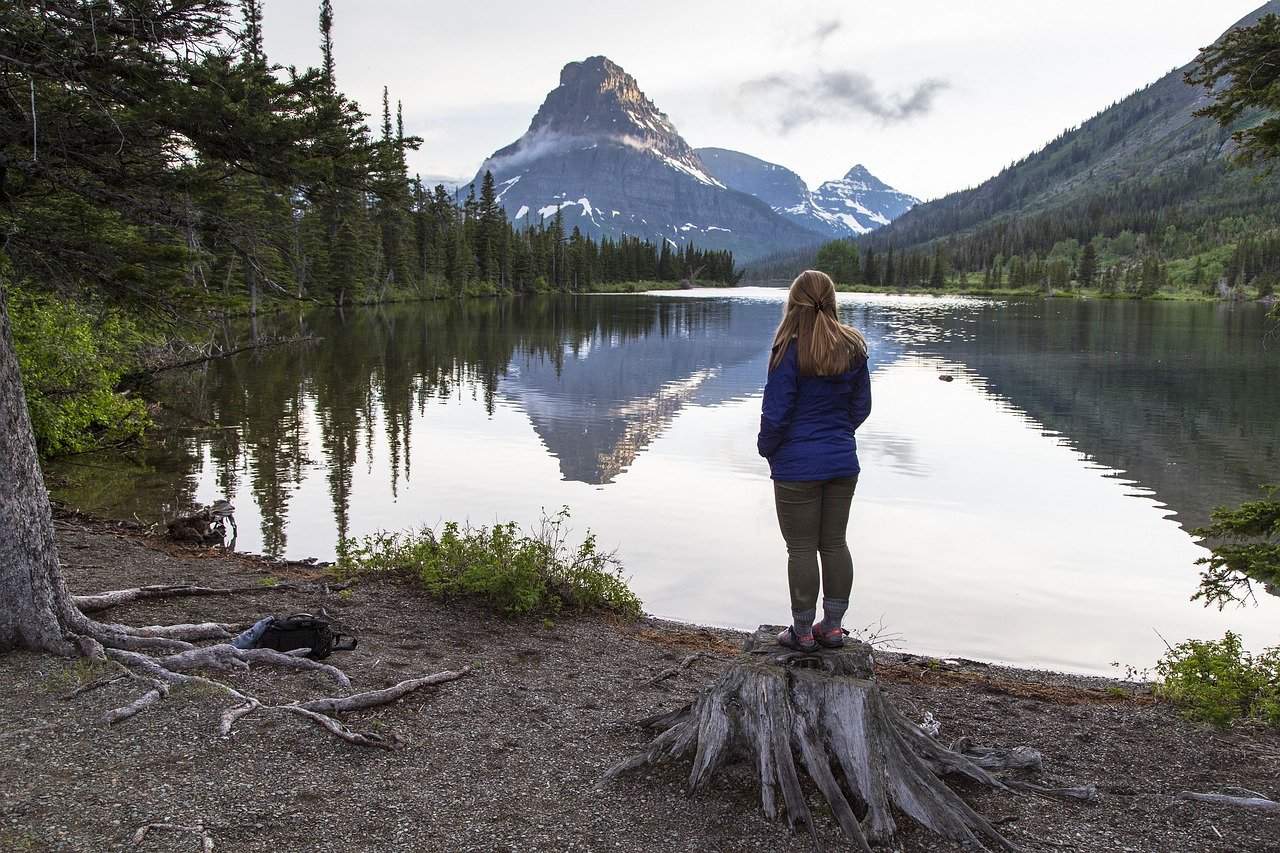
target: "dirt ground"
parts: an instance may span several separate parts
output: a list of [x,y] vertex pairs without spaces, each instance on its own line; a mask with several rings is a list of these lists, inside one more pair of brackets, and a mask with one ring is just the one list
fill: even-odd
[[[225,597],[177,598],[126,606],[96,616],[133,625],[208,620],[247,623],[265,614],[325,610],[359,635],[359,649],[329,659],[349,673],[358,691],[385,686],[407,677],[471,665],[473,675],[412,694],[400,703],[346,717],[350,727],[400,739],[394,752],[352,746],[292,715],[262,711],[241,721],[229,739],[216,734],[227,697],[205,689],[176,690],[167,700],[110,729],[95,722],[102,711],[131,701],[137,688],[121,681],[68,700],[58,698],[84,678],[84,665],[30,652],[0,655],[0,851],[198,851],[195,834],[157,830],[136,847],[131,840],[137,827],[156,822],[205,825],[218,851],[786,851],[850,849],[815,793],[816,839],[764,820],[751,774],[736,767],[692,798],[682,790],[688,766],[664,767],[599,787],[602,772],[647,741],[635,719],[679,706],[732,660],[742,635],[648,620],[625,624],[601,617],[503,622],[465,602],[440,603],[400,584],[377,582],[325,593],[323,572],[307,565],[275,565],[252,558],[184,551],[121,526],[70,517],[57,522],[65,573],[76,594],[183,579],[211,586],[258,586],[262,590]],[[1101,795],[1094,804],[998,792],[956,783],[967,802],[1027,851],[1280,851],[1280,819],[1180,801],[1177,792],[1238,786],[1280,796],[1280,734],[1251,726],[1215,731],[1186,723],[1140,688],[1115,682],[881,653],[877,671],[889,694],[914,720],[932,712],[946,741],[965,735],[982,745],[1028,745],[1044,753],[1045,769],[1033,780],[1052,786],[1096,785]],[[320,675],[264,668],[220,678],[265,700],[283,702],[340,692]],[[960,850],[915,828],[904,817],[896,851]],[[693,665],[654,686],[647,682],[694,651],[703,653]],[[270,591],[272,579],[300,584],[302,590]]]

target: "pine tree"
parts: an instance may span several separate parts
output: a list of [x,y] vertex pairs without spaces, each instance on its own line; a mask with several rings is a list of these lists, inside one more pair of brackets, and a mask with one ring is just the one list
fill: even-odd
[[947,273],[946,261],[941,246],[936,246],[930,271],[928,284],[931,289],[940,290],[945,286]]
[[494,179],[491,171],[486,170],[483,177],[478,207],[477,254],[479,275],[482,280],[492,283],[500,283],[500,232],[506,225],[505,216],[498,204]]
[[332,37],[333,15],[331,0],[322,0],[319,19],[321,34],[322,66],[322,77],[324,85],[332,92],[336,92],[336,76]]
[[1097,268],[1097,254],[1092,240],[1085,243],[1082,253],[1078,273],[1078,280],[1082,288],[1092,288],[1095,279]]

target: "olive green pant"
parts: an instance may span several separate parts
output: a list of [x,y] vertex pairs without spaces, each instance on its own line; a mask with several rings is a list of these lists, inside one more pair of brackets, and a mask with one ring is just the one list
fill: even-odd
[[775,502],[779,524],[788,552],[788,570],[792,611],[797,614],[815,611],[819,592],[819,570],[818,555],[821,554],[821,587],[825,598],[847,600],[850,596],[853,577],[852,559],[846,540],[846,532],[857,476],[821,481],[774,481]]

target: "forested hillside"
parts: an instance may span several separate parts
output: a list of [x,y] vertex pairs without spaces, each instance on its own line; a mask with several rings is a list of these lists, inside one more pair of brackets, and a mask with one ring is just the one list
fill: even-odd
[[[703,279],[729,280],[732,258],[685,245],[679,251],[632,239],[590,240],[552,216],[509,227],[490,180],[457,195],[407,174],[406,153],[422,142],[405,131],[399,106],[384,89],[377,130],[371,131],[359,106],[342,93],[334,60],[334,15],[330,0],[319,3],[320,68],[286,69],[272,64],[263,49],[261,0],[234,3],[214,4],[181,35],[198,43],[201,51],[183,58],[165,56],[161,45],[133,39],[130,5],[97,0],[51,11],[29,3],[10,6],[2,21],[16,48],[0,67],[4,114],[2,175],[5,198],[6,251],[17,279],[28,286],[73,289],[87,277],[103,281],[114,291],[138,290],[136,279],[168,278],[167,286],[253,311],[266,296],[340,303],[483,290],[584,289],[596,283],[640,278],[676,280],[701,267]],[[129,133],[155,122],[166,130],[148,135]]]
[[[1101,112],[980,185],[916,207],[889,225],[860,239],[860,283],[887,286],[934,286],[961,281],[974,286],[1061,289],[1079,287],[1144,294],[1171,286],[1210,292],[1222,287],[1264,295],[1273,291],[1280,275],[1280,185],[1262,169],[1234,164],[1232,132],[1259,121],[1258,111],[1246,112],[1231,127],[1220,127],[1211,117],[1194,115],[1211,103],[1211,93],[1187,79],[1195,63],[1177,69]],[[783,272],[807,260],[797,254],[783,254],[760,264],[755,276]],[[1280,2],[1272,1],[1235,25],[1247,27],[1280,10]]]
[[258,312],[265,302],[339,305],[400,299],[551,290],[580,291],[619,281],[696,279],[731,283],[735,277],[731,253],[625,237],[590,239],[557,215],[510,225],[488,173],[464,194],[428,186],[407,171],[406,153],[422,143],[404,128],[400,106],[384,88],[377,129],[370,130],[365,112],[341,91],[334,56],[334,15],[330,0],[318,3],[319,68],[275,66],[264,52],[262,0],[207,0],[161,7],[112,0],[0,5],[5,47],[0,56],[0,276],[40,448],[48,454],[132,435],[147,419],[139,401],[121,396],[116,384],[146,346],[221,314]]

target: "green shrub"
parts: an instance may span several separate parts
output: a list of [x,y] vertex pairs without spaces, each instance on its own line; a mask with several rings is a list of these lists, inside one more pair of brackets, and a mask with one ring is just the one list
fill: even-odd
[[1157,688],[1157,695],[1172,701],[1187,718],[1222,726],[1238,718],[1258,719],[1273,725],[1280,725],[1280,647],[1271,648],[1256,657],[1243,649],[1239,636],[1229,630],[1222,640],[1188,640],[1170,649],[1155,667],[1162,681]]
[[115,391],[119,379],[133,366],[135,357],[146,339],[132,320],[116,310],[92,311],[80,304],[48,295],[32,295],[13,288],[7,298],[14,341],[38,449],[42,456],[88,450],[136,437],[150,425],[144,401]]
[[422,584],[429,594],[441,597],[476,596],[505,614],[556,613],[565,608],[579,611],[608,610],[631,618],[641,613],[641,603],[622,577],[620,564],[614,555],[600,552],[590,532],[576,548],[567,543],[567,508],[549,517],[544,514],[539,530],[533,535],[523,534],[514,522],[475,528],[449,521],[438,531],[429,527],[401,533],[381,532],[358,540],[348,539],[341,544],[336,570],[343,577],[383,574],[410,578]]

